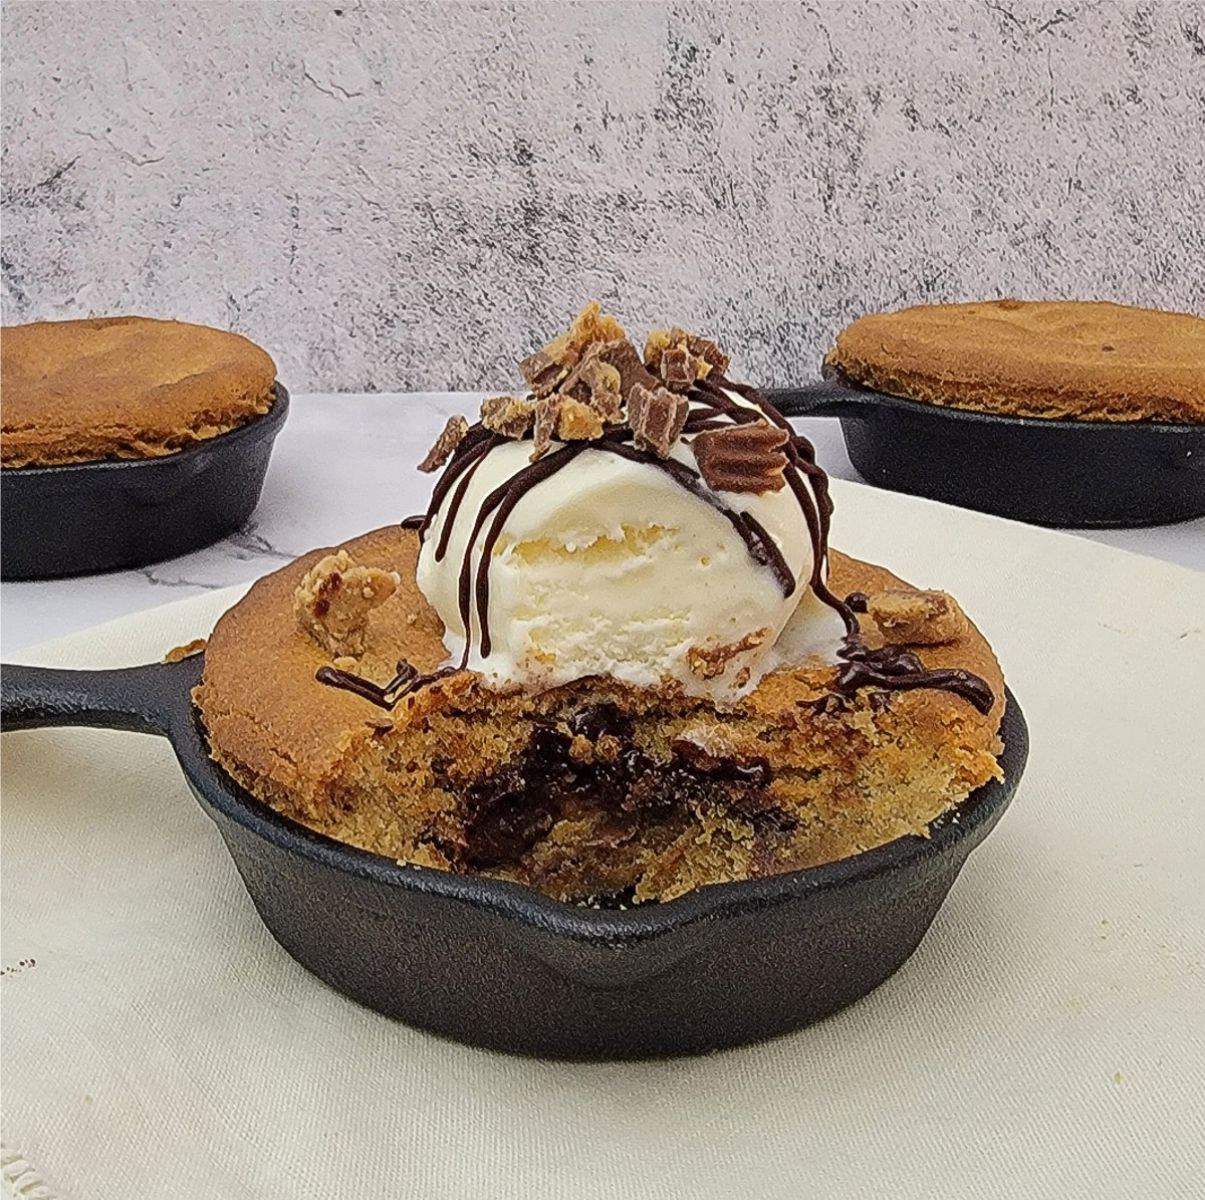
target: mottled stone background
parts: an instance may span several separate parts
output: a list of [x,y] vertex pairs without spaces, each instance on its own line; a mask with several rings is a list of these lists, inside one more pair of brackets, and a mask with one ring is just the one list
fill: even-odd
[[1205,307],[1205,13],[1201,3],[962,3],[386,5],[334,3],[5,3],[3,11],[3,284],[5,321],[133,311],[232,326],[271,348],[294,389],[481,388],[505,384],[514,355],[555,330],[583,297],[600,296],[638,329],[666,315],[723,337],[751,379],[782,383],[810,375],[837,328],[861,311],[921,301],[991,296],[1095,296],[1200,311]]

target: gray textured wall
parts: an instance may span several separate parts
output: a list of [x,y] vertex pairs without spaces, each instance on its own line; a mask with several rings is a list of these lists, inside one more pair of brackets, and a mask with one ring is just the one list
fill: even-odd
[[941,3],[470,5],[332,3],[6,3],[3,12],[3,280],[5,321],[134,310],[235,327],[271,348],[294,389],[462,388],[505,384],[515,352],[556,328],[583,297],[600,296],[638,328],[665,315],[721,335],[748,376],[769,384],[809,374],[835,330],[860,311],[920,301],[995,295],[1091,295],[1199,311],[1205,307],[1205,19],[1201,3]]

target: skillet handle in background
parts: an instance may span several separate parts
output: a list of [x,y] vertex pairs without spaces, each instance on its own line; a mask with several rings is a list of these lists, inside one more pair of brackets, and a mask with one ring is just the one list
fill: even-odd
[[826,416],[856,418],[866,415],[874,399],[835,382],[823,380],[797,388],[777,389],[766,389],[763,394],[784,415],[790,417],[817,417]]
[[161,663],[111,670],[67,670],[4,664],[0,669],[0,726],[4,731],[50,727],[85,726],[166,735],[174,713],[187,702],[190,689],[199,679],[202,659],[200,655],[174,663]]

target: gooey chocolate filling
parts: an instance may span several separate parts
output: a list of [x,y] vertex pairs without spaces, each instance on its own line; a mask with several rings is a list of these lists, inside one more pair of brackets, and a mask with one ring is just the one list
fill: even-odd
[[[766,793],[773,773],[765,759],[739,759],[712,755],[688,740],[675,741],[671,761],[659,762],[636,746],[633,721],[611,703],[581,708],[560,725],[539,724],[525,750],[501,771],[464,789],[460,828],[454,836],[433,827],[424,836],[457,866],[475,870],[516,864],[569,810],[601,809],[619,841],[653,826],[682,819],[692,810],[708,806],[749,823],[760,837],[784,834],[794,828],[795,819],[771,802]],[[571,752],[576,737],[583,737],[596,748],[590,761],[579,761]]]

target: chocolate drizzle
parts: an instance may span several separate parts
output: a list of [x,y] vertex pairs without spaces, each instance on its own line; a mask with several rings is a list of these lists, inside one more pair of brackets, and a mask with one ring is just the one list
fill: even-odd
[[[833,508],[826,474],[815,462],[814,446],[806,439],[793,433],[786,448],[790,465],[786,476],[808,525],[813,545],[813,573],[809,584],[818,597],[841,616],[847,632],[837,655],[845,664],[839,671],[834,690],[839,697],[852,698],[859,688],[873,686],[882,692],[934,688],[960,696],[986,715],[992,707],[995,699],[990,686],[980,677],[962,669],[927,669],[916,654],[890,645],[874,651],[865,645],[857,613],[867,611],[869,600],[863,593],[853,593],[843,601],[830,592],[823,578],[829,528]],[[771,422],[790,431],[789,422],[752,387],[721,378],[716,385],[705,379],[698,387],[718,409],[725,403],[738,409],[722,389],[730,389],[755,406]],[[803,480],[810,482],[816,503]]]
[[[489,570],[494,548],[507,518],[524,495],[539,483],[552,476],[580,453],[586,443],[568,444],[530,464],[489,494],[482,503],[467,544],[461,568],[459,592],[460,613],[467,636],[470,630],[469,607],[469,581],[471,570],[471,553],[485,519],[493,512],[494,518],[483,542],[476,577],[476,603],[479,625],[480,654],[484,659],[490,655],[491,645],[488,618]],[[468,653],[468,639],[466,635],[465,660]],[[447,521],[455,515],[450,513]]]
[[[492,646],[489,624],[489,569],[494,549],[510,513],[531,488],[553,476],[584,450],[593,449],[659,468],[683,488],[722,514],[730,522],[754,561],[772,572],[785,597],[791,595],[798,583],[777,544],[755,518],[730,507],[704,484],[699,473],[685,463],[634,447],[630,428],[614,428],[595,440],[570,443],[526,466],[486,496],[474,520],[461,561],[458,588],[458,605],[463,626],[471,639],[472,615],[475,608],[481,657],[488,657]],[[446,499],[447,507],[435,552],[436,562],[443,559],[471,478],[489,451],[506,440],[475,424],[459,443],[435,489],[419,536],[425,536]],[[710,391],[692,393],[691,400],[700,405],[687,420],[683,435],[758,419],[758,412],[735,403],[722,390],[713,387]],[[788,457],[815,471],[810,443],[797,438],[807,450],[803,455],[789,442]],[[809,521],[814,543],[827,529],[826,523]],[[474,574],[472,557],[480,539],[480,554]],[[800,479],[796,495],[806,494],[806,487]],[[468,637],[461,666],[468,664]],[[776,423],[789,430],[780,417]]]
[[[492,433],[479,423],[470,428],[455,450],[447,466],[435,485],[429,505],[423,521],[419,528],[420,539],[424,537],[449,490],[466,471],[473,470],[489,451],[507,439]],[[454,498],[455,507],[449,509],[450,516],[457,510],[464,491],[462,486]]]
[[962,669],[927,669],[917,655],[898,647],[888,646],[878,649],[869,649],[859,637],[847,638],[837,654],[846,662],[838,674],[835,689],[838,694],[851,698],[862,687],[875,687],[884,691],[902,691],[926,688],[945,690],[963,698],[986,716],[995,702],[991,688],[982,678]]
[[[787,432],[785,479],[799,506],[810,534],[813,567],[808,584],[817,597],[841,617],[846,633],[837,655],[842,660],[831,699],[852,697],[862,687],[874,687],[881,706],[885,692],[934,687],[958,695],[986,715],[995,701],[988,683],[972,673],[956,669],[927,669],[915,654],[897,647],[869,648],[864,641],[857,613],[866,611],[868,600],[863,593],[851,593],[844,601],[833,594],[825,582],[832,503],[826,473],[816,464],[814,447],[755,388],[718,376],[701,379],[688,392],[692,406],[681,435],[686,436],[762,419]],[[475,608],[481,658],[490,657],[489,572],[495,547],[514,508],[531,489],[552,477],[588,448],[660,469],[682,488],[723,515],[739,535],[754,563],[771,571],[784,596],[791,596],[798,584],[778,544],[753,516],[729,507],[690,465],[634,446],[631,428],[617,427],[592,440],[570,442],[523,467],[483,499],[466,542],[458,578],[458,604],[466,639],[460,663],[423,676],[407,663],[399,663],[396,677],[382,686],[332,667],[321,667],[317,676],[322,683],[348,690],[386,709],[417,689],[467,666],[472,636],[472,613]],[[508,440],[477,423],[465,432],[435,486],[426,515],[403,522],[423,539],[446,501],[442,530],[434,552],[436,561],[445,558],[453,528],[473,476],[490,451]],[[474,571],[472,557],[480,538],[480,554]],[[745,404],[735,402],[729,392],[739,395]]]
[[430,684],[457,672],[460,667],[446,666],[424,674],[404,659],[397,663],[395,676],[384,685],[378,685],[367,679],[350,672],[330,666],[322,666],[316,673],[315,677],[318,682],[353,693],[388,711],[407,696]]

